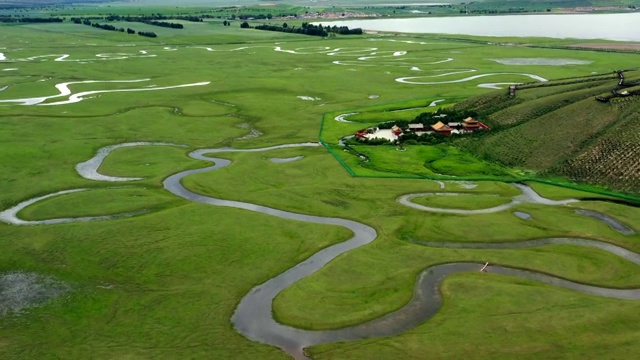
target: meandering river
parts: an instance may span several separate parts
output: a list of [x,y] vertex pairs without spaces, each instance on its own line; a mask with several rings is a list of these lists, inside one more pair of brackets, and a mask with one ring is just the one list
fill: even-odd
[[[375,229],[365,224],[342,218],[301,214],[250,203],[216,198],[192,192],[182,185],[182,179],[190,175],[218,170],[231,164],[230,160],[209,155],[232,152],[265,152],[282,148],[317,147],[320,143],[299,143],[252,149],[217,148],[195,150],[188,155],[192,158],[212,162],[211,166],[179,172],[166,178],[163,183],[165,189],[177,196],[195,202],[216,206],[237,208],[295,221],[342,226],[352,231],[353,236],[346,241],[324,248],[282,273],[253,288],[242,298],[231,319],[236,330],[249,339],[279,347],[297,359],[307,359],[303,349],[310,346],[334,342],[351,341],[374,337],[393,336],[420,325],[438,312],[442,302],[439,286],[446,277],[456,273],[482,270],[497,274],[519,277],[588,294],[619,299],[640,299],[640,289],[613,289],[586,285],[531,271],[481,263],[463,262],[436,265],[426,268],[418,275],[412,300],[399,309],[376,319],[356,325],[334,330],[314,331],[297,328],[279,323],[273,318],[272,303],[275,297],[286,288],[317,271],[340,255],[374,241],[377,236]],[[437,243],[412,240],[416,244],[433,247],[484,249],[517,249],[559,244],[591,247],[608,252],[633,263],[640,264],[640,255],[615,245],[593,240],[574,238],[549,238],[512,243]],[[108,220],[114,216],[53,219],[38,221],[26,221],[18,218],[18,212],[28,206],[47,198],[85,190],[73,189],[38,197],[25,201],[0,213],[0,221],[15,225],[43,225],[68,222]],[[108,146],[99,150],[94,157],[75,168],[82,177],[92,180],[114,182],[124,179],[134,181],[140,178],[121,178],[102,175],[98,171],[102,162],[112,150],[125,147],[149,145],[177,146],[170,143],[138,142]],[[513,197],[513,202],[502,207],[478,210],[482,213],[505,210],[519,203],[527,202],[551,206],[562,206],[579,200],[553,201],[540,196],[528,186],[516,184],[523,194]],[[423,207],[411,202],[412,196],[405,196],[398,199],[400,203],[420,211],[441,212],[446,209]],[[626,228],[613,218],[599,213],[595,213],[601,221],[620,229]],[[455,210],[467,215],[475,214],[475,210]],[[129,213],[116,215],[115,218],[137,215]],[[415,194],[422,197],[431,193]],[[587,216],[595,216],[592,211]]]

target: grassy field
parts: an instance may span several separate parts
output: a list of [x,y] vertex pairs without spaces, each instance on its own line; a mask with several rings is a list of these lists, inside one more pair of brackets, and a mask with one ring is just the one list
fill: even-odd
[[102,189],[69,194],[47,199],[31,206],[18,214],[21,218],[29,220],[43,220],[58,217],[75,217],[109,215],[138,211],[150,211],[154,208],[171,207],[175,206],[180,202],[165,192],[151,191],[141,188],[128,188],[116,188]]
[[[378,35],[324,39],[222,26],[217,20],[190,24],[180,31],[129,23],[138,30],[156,30],[159,38],[151,39],[72,24],[0,25],[0,101],[0,211],[31,198],[78,187],[90,190],[46,199],[19,212],[23,219],[47,219],[149,210],[142,215],[120,220],[39,226],[15,226],[0,222],[0,273],[31,270],[70,283],[73,292],[44,306],[0,318],[0,359],[59,358],[180,358],[287,359],[285,352],[249,340],[235,332],[229,318],[247,291],[330,245],[348,239],[352,234],[343,228],[290,221],[248,211],[197,204],[174,197],[162,188],[162,180],[173,173],[211,165],[187,156],[194,149],[226,147],[253,148],[317,140],[323,123],[322,137],[331,150],[362,177],[352,177],[325,147],[279,149],[262,153],[225,153],[216,155],[234,161],[229,167],[184,178],[186,188],[214,197],[249,202],[298,213],[350,219],[375,227],[379,237],[371,244],[342,255],[321,270],[279,294],[273,306],[278,320],[306,328],[335,328],[366,321],[399,308],[411,297],[416,275],[427,266],[452,261],[490,262],[536,270],[584,283],[617,288],[640,287],[640,266],[601,251],[573,246],[551,246],[522,250],[460,250],[428,248],[418,241],[510,242],[554,236],[576,236],[608,242],[640,253],[640,235],[623,236],[597,220],[574,213],[576,207],[606,212],[639,232],[640,210],[629,206],[589,201],[568,206],[520,205],[506,212],[469,216],[433,214],[408,208],[394,201],[401,195],[423,192],[466,192],[460,199],[422,198],[445,206],[473,208],[490,206],[520,193],[512,184],[484,180],[471,189],[458,182],[445,181],[445,188],[424,176],[519,176],[524,171],[481,160],[475,153],[448,146],[409,146],[403,153],[388,145],[375,151],[358,147],[373,159],[367,165],[337,145],[338,139],[372,123],[415,115],[435,100],[444,99],[438,106],[450,106],[466,98],[491,92],[478,84],[522,79],[521,75],[499,75],[460,82],[423,85],[397,82],[398,78],[421,76],[424,82],[458,81],[474,74],[531,73],[550,79],[604,73],[638,64],[636,55],[501,46],[442,39],[436,36]],[[435,358],[582,357],[595,354],[617,358],[637,352],[639,302],[595,297],[508,277],[476,273],[455,275],[443,283],[444,306],[435,318],[399,336],[315,347],[309,351],[317,359],[422,358],[433,351]],[[177,146],[139,146],[114,150],[98,169],[104,175],[143,178],[118,184],[83,179],[74,168],[105,146],[139,141],[168,142]],[[568,58],[591,61],[589,65],[509,67],[489,58]],[[89,81],[137,81],[69,84],[70,94],[42,100],[42,105],[22,105],[5,101],[60,94],[58,83]],[[591,194],[537,183],[534,189],[551,198],[595,197]],[[360,111],[349,124],[333,120],[336,115]],[[49,106],[86,91],[79,102]],[[273,163],[270,158],[304,157],[289,163]],[[529,212],[533,220],[518,219],[511,211]]]
[[[612,73],[560,79],[522,85],[513,99],[504,91],[495,91],[465,99],[450,108],[463,113],[473,111],[490,127],[492,131],[472,136],[457,135],[443,140],[437,145],[422,145],[413,140],[405,140],[401,149],[391,143],[371,145],[354,140],[347,141],[352,147],[349,152],[335,152],[353,175],[370,176],[372,170],[380,174],[386,173],[401,176],[443,179],[453,176],[469,179],[520,180],[542,179],[568,185],[638,200],[640,172],[636,158],[640,156],[637,138],[638,112],[638,95],[620,96],[611,95],[612,90],[634,94],[638,70],[625,71],[625,84],[618,86],[618,76]],[[416,112],[426,114],[451,105],[424,107],[417,99],[325,114],[320,138],[331,145],[337,143],[338,139],[366,128],[414,120]],[[594,99],[607,91],[611,102],[604,104]],[[368,161],[357,162],[353,158],[353,154]]]
[[477,209],[490,208],[511,202],[511,198],[505,198],[494,195],[478,195],[471,199],[466,196],[427,196],[413,199],[412,201],[419,204],[431,207],[443,208],[466,209]]

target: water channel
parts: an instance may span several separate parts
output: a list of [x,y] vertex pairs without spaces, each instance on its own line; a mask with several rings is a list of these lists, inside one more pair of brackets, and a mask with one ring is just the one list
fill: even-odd
[[[434,265],[423,270],[417,277],[412,299],[402,307],[381,317],[353,326],[332,330],[314,331],[297,328],[279,323],[273,317],[272,302],[278,294],[296,282],[314,273],[342,254],[370,243],[378,237],[375,229],[365,224],[342,218],[300,214],[250,203],[216,198],[192,192],[182,185],[182,179],[190,175],[218,170],[231,164],[230,160],[211,156],[218,153],[241,152],[265,152],[282,148],[319,147],[320,143],[299,143],[252,149],[217,148],[196,150],[189,154],[190,158],[212,162],[211,166],[179,172],[166,178],[163,182],[164,188],[176,196],[195,202],[217,206],[237,208],[295,221],[342,226],[352,231],[353,235],[350,239],[325,248],[280,274],[254,287],[242,298],[231,319],[236,330],[249,339],[278,347],[298,359],[307,359],[304,349],[314,345],[396,335],[420,325],[437,313],[442,303],[442,297],[439,289],[443,279],[454,273],[485,270],[489,273],[519,277],[588,294],[619,299],[640,299],[640,289],[613,289],[586,285],[527,270],[480,263],[462,262]],[[616,245],[588,239],[570,238],[548,238],[512,243],[440,243],[409,240],[415,244],[432,247],[476,249],[518,249],[560,244],[591,247],[608,252],[633,263],[640,264],[640,255]],[[73,189],[30,199],[0,213],[0,221],[15,225],[36,225],[67,222],[107,220],[107,217],[53,219],[36,222],[28,222],[18,218],[17,213],[24,208],[46,198],[86,190]],[[120,178],[105,176],[97,172],[102,162],[111,151],[117,148],[146,145],[177,146],[169,143],[140,143],[112,145],[99,150],[91,160],[81,164],[76,168],[79,174],[91,180],[114,182]],[[551,206],[561,206],[579,201],[573,199],[554,201],[542,197],[525,184],[515,184],[523,193],[513,197],[513,202],[500,209],[495,208],[479,210],[492,212],[505,210],[519,203],[532,203]],[[410,196],[398,198],[399,202],[416,210],[440,212],[444,209],[415,207]],[[606,214],[596,213],[601,221],[605,220],[612,227],[623,226]],[[472,212],[466,215],[474,214],[474,210],[458,210]],[[588,212],[587,216],[593,216],[595,212]],[[137,214],[121,214],[126,217]]]

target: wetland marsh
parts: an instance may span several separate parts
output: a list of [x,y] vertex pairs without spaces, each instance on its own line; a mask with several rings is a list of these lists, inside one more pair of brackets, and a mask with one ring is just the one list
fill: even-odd
[[[620,357],[637,351],[640,275],[640,207],[582,199],[596,197],[591,193],[539,184],[511,184],[495,180],[457,182],[459,175],[520,171],[488,163],[459,148],[409,146],[405,153],[390,147],[369,154],[382,168],[360,166],[358,157],[345,155],[339,140],[368,124],[437,109],[492,90],[489,85],[532,82],[607,72],[637,64],[638,55],[499,46],[420,35],[374,35],[323,39],[223,26],[218,20],[185,25],[185,33],[163,29],[157,39],[134,37],[70,23],[54,24],[1,25],[0,71],[0,98],[2,178],[0,185],[0,280],[14,279],[17,273],[55,281],[64,297],[42,302],[17,314],[7,300],[0,304],[0,358],[103,358],[142,357],[285,359],[291,357],[320,359],[421,358],[429,350],[444,358],[482,358],[486,356],[577,357],[588,353]],[[521,61],[515,66],[494,59],[545,59]],[[358,166],[359,178],[350,175],[343,165]],[[425,174],[447,177],[435,181],[423,178]]]

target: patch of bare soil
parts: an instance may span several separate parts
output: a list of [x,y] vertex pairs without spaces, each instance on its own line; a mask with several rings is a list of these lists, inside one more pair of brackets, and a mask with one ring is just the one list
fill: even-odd
[[19,314],[25,309],[39,306],[70,291],[70,286],[53,278],[33,273],[16,272],[0,274],[0,317],[10,313]]

